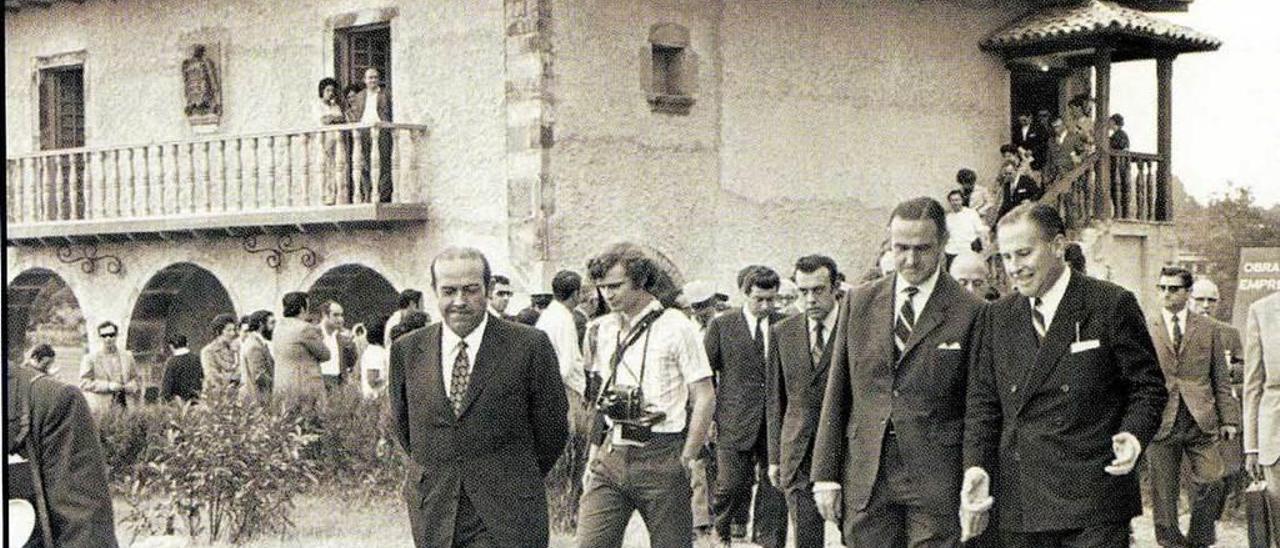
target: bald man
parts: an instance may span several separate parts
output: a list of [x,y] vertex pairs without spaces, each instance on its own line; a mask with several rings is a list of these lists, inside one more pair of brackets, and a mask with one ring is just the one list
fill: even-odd
[[[1191,312],[1208,318],[1213,326],[1220,334],[1229,367],[1232,396],[1238,401],[1242,396],[1243,370],[1244,357],[1240,333],[1235,327],[1216,318],[1220,299],[1219,289],[1216,283],[1205,277],[1199,277],[1192,285],[1188,306]],[[1223,457],[1226,475],[1222,480],[1207,487],[1208,491],[1206,505],[1214,514],[1215,519],[1220,519],[1227,499],[1231,493],[1238,491],[1247,481],[1247,475],[1244,470],[1243,461],[1243,440],[1241,436],[1231,440],[1219,440],[1219,449]],[[1235,419],[1242,420],[1242,416]]]
[[952,262],[948,272],[969,293],[981,299],[985,298],[988,290],[988,272],[985,260],[978,254],[971,252],[966,252],[957,255]]

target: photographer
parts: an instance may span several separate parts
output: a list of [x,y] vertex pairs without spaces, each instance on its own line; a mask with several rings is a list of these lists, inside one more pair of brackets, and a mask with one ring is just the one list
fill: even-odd
[[[711,380],[712,373],[694,325],[678,309],[664,308],[655,295],[655,283],[662,274],[654,262],[637,249],[618,246],[592,259],[587,266],[591,277],[613,312],[599,320],[597,335],[599,347],[588,367],[603,379],[599,393],[594,399],[606,430],[591,449],[579,512],[578,545],[584,548],[620,547],[629,518],[638,509],[644,517],[652,546],[691,547],[690,468],[699,455],[709,425],[715,398]],[[691,399],[692,414],[685,412]]]

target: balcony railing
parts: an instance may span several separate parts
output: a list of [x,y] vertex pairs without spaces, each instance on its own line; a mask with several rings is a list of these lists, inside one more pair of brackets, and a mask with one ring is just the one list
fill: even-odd
[[216,136],[138,145],[65,149],[15,155],[6,159],[7,222],[13,225],[71,221],[108,221],[261,212],[333,205],[385,202],[400,204],[421,203],[426,149],[427,126],[395,123],[333,125],[307,129],[227,136]]
[[1159,155],[1124,151],[1105,152],[1097,151],[1087,156],[1073,169],[1049,183],[1040,201],[1055,205],[1070,228],[1081,228],[1096,220],[1115,219],[1146,222],[1170,221],[1169,194],[1166,182],[1160,181],[1159,168],[1162,159]]

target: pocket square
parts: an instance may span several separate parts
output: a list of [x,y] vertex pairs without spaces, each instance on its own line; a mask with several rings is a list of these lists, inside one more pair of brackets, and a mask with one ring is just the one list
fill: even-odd
[[1078,341],[1071,344],[1070,348],[1070,352],[1074,354],[1101,347],[1099,339],[1091,339],[1093,340]]
[[961,350],[961,344],[958,342],[952,342],[946,343],[939,344],[937,348],[940,350]]

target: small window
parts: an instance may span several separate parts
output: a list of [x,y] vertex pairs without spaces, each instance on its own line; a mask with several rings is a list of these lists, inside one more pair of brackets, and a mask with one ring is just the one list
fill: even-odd
[[689,113],[694,101],[693,97],[696,91],[696,79],[697,57],[691,50],[688,30],[679,25],[667,23],[653,25],[650,29],[649,46],[643,53],[643,62],[648,65],[647,74],[642,74],[652,112],[684,115]]

